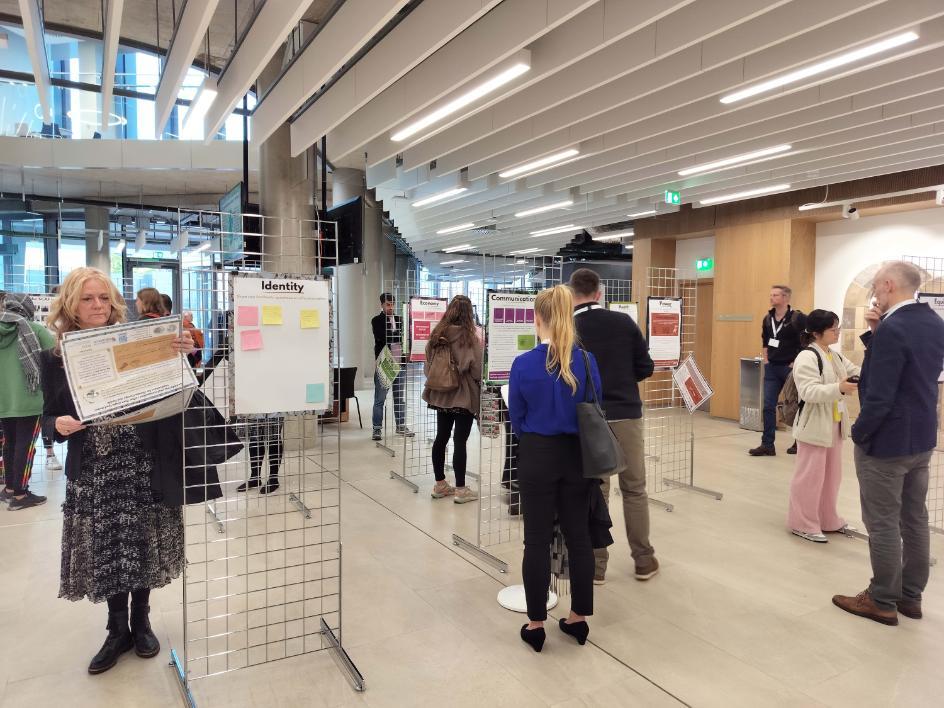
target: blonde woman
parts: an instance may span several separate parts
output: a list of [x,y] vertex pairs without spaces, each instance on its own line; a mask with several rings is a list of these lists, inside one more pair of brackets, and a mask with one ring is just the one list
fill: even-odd
[[792,533],[811,542],[827,543],[825,533],[842,531],[847,525],[837,511],[837,500],[842,474],[842,455],[843,441],[849,434],[850,426],[843,397],[856,393],[860,368],[830,348],[839,341],[840,326],[838,314],[818,308],[809,313],[801,342],[807,348],[801,351],[794,362],[793,374],[799,397],[804,403],[794,422],[793,433],[797,443],[797,459],[790,491],[788,525]]
[[[583,645],[589,633],[586,617],[592,614],[594,562],[589,525],[591,484],[597,483],[583,477],[581,450],[578,434],[576,404],[588,399],[587,380],[590,375],[598,390],[603,390],[595,359],[577,347],[571,291],[565,286],[557,286],[538,293],[535,305],[535,324],[540,344],[533,350],[517,357],[512,366],[509,384],[509,413],[513,430],[520,438],[518,475],[524,526],[524,555],[522,569],[529,623],[521,627],[521,638],[537,652],[541,651],[545,638],[546,603],[550,577],[550,547],[555,519],[560,523],[568,551],[572,600],[569,618],[560,620],[560,629]],[[590,372],[586,371],[585,360],[590,362]]]
[[[75,601],[85,598],[108,604],[107,639],[88,667],[89,673],[99,674],[113,667],[122,654],[132,649],[143,658],[155,657],[161,649],[148,620],[150,589],[165,586],[181,574],[185,560],[182,514],[183,464],[180,418],[176,416],[144,424],[85,426],[79,421],[67,384],[58,345],[41,355],[44,402],[43,423],[48,432],[54,430],[56,442],[67,441],[66,472],[67,482],[63,513],[62,552],[59,597]],[[104,327],[125,321],[126,305],[106,273],[92,268],[77,268],[68,275],[51,307],[48,322],[59,343],[66,332]],[[172,342],[175,351],[189,353],[194,349],[192,338],[186,332]]]

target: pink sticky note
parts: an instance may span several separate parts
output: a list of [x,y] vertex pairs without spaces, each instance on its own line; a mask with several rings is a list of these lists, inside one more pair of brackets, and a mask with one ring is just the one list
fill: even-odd
[[238,306],[237,323],[240,326],[258,326],[258,306]]
[[259,350],[263,348],[263,343],[261,331],[257,330],[245,330],[240,333],[240,342],[241,350],[246,351]]

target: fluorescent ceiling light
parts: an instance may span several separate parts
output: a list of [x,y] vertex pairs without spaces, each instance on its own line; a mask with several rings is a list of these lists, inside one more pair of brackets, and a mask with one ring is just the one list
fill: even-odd
[[535,237],[557,234],[572,231],[578,231],[584,228],[584,227],[571,224],[567,225],[530,232],[530,236]]
[[530,70],[530,64],[523,61],[518,61],[509,68],[423,117],[391,135],[391,140],[397,142],[405,140],[422,130],[489,94]]
[[560,202],[519,212],[514,215],[517,218],[521,218],[554,210],[567,208],[573,205],[573,200],[566,200]]
[[453,253],[464,250],[468,249],[472,249],[471,244],[465,244],[461,245],[455,246],[449,248],[443,249],[444,253]]
[[593,235],[593,240],[598,241],[606,241],[617,240],[635,235],[633,228],[628,230],[610,234],[598,235]]
[[437,231],[437,235],[443,235],[457,233],[464,231],[469,230],[475,227],[474,223],[470,222],[451,227]]
[[722,103],[728,104],[796,82],[860,60],[919,39],[918,34],[912,30],[886,39],[805,67],[757,84],[724,96],[720,99]]
[[469,189],[466,187],[458,187],[424,198],[412,203],[412,207],[416,208],[425,206],[439,202],[462,193]]
[[[529,262],[528,261],[524,259],[519,259],[521,260],[516,260],[514,264],[517,265],[525,265]],[[521,272],[519,271],[513,271],[516,272]]]
[[626,215],[630,218],[638,218],[650,216],[654,215],[657,213],[655,209],[650,210],[642,211],[634,213]]
[[541,250],[540,248],[529,248],[527,249],[517,250],[509,253],[509,255],[523,255],[537,252]]
[[499,177],[503,179],[519,176],[525,173],[537,171],[543,168],[550,168],[560,162],[576,156],[580,154],[579,149],[572,148],[521,165],[499,173]]
[[790,144],[784,144],[758,150],[724,159],[691,167],[679,171],[677,175],[686,176],[708,172],[719,171],[738,164],[751,161],[763,161],[763,159],[773,159],[781,156],[792,149]]
[[457,260],[445,261],[440,262],[440,266],[454,265],[458,264],[467,263],[468,261],[464,259],[455,259]]
[[790,189],[791,185],[785,183],[765,187],[708,198],[700,200],[700,204],[707,205],[739,200],[752,197],[786,191]]
[[216,80],[207,75],[192,101],[183,121],[180,131],[182,135],[189,135],[191,126],[196,131],[202,133],[204,120],[209,109],[218,95]]

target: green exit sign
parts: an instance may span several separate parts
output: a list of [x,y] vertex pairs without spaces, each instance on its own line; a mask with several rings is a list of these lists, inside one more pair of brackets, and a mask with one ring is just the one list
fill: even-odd
[[680,205],[680,192],[678,191],[666,190],[664,194],[665,203],[675,205]]
[[713,259],[707,258],[705,259],[698,259],[696,262],[696,271],[708,271],[712,270],[714,266]]

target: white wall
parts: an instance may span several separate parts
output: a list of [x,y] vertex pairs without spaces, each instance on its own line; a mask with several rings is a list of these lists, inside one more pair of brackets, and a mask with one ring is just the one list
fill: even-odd
[[839,220],[817,224],[814,307],[841,313],[846,292],[855,277],[868,266],[887,260],[896,260],[906,256],[931,256],[944,257],[944,207],[866,217],[855,220]]
[[[680,270],[696,273],[696,262],[701,259],[714,259],[715,243],[714,236],[698,238],[677,240],[676,245],[676,260],[675,267]],[[714,268],[709,270],[697,272],[697,278],[714,278]]]

